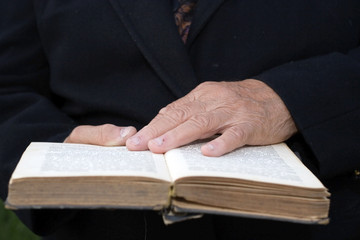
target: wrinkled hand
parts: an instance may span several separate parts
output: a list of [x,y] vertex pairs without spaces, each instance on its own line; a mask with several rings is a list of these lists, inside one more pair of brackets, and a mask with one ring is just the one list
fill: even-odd
[[86,125],[82,125],[75,128],[74,129],[69,136],[65,139],[64,143],[78,143],[98,145],[105,146],[120,146],[125,145],[127,139],[132,136],[136,133],[136,129],[133,127],[121,127],[110,124],[103,124],[105,125],[94,126]]
[[126,145],[130,150],[142,150],[149,149],[156,153],[163,153],[169,150],[191,142],[198,139],[203,139],[217,134],[221,135],[203,146],[201,150],[204,155],[211,156],[219,156],[245,145],[265,145],[281,142],[292,136],[297,130],[289,112],[280,98],[269,86],[259,80],[249,79],[244,81],[232,82],[206,82],[200,85],[184,97],[161,109],[159,113],[151,122],[132,137],[127,140]]

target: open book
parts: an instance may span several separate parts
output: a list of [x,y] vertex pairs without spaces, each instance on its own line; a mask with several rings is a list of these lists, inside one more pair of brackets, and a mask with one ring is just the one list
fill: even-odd
[[129,151],[124,147],[106,147],[78,144],[54,143],[31,143],[23,155],[10,180],[7,207],[12,208],[125,208],[161,210],[167,214],[176,216],[185,213],[201,213],[224,214],[249,217],[274,219],[307,223],[328,223],[329,192],[316,177],[311,173],[285,144],[266,146],[243,147],[221,157],[204,157],[200,151],[200,142],[169,151],[165,154],[154,154],[148,151]]

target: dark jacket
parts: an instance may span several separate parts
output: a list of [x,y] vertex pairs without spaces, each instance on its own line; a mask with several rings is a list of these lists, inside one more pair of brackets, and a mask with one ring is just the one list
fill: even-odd
[[133,125],[140,128],[150,121],[162,107],[187,93],[203,81],[230,81],[254,78],[264,81],[280,95],[295,120],[299,133],[288,141],[289,146],[300,155],[303,161],[324,183],[332,193],[330,214],[331,224],[324,227],[237,218],[211,216],[165,228],[161,223],[161,217],[152,212],[124,211],[52,210],[17,211],[19,215],[36,233],[66,235],[66,239],[90,238],[115,239],[120,235],[140,237],[147,233],[149,239],[163,237],[165,232],[176,238],[196,239],[217,236],[226,239],[237,238],[248,233],[257,239],[275,236],[286,239],[286,229],[293,238],[312,239],[343,239],[335,236],[360,237],[360,182],[354,174],[354,169],[360,169],[360,19],[360,0],[199,0],[187,43],[183,45],[175,26],[171,1],[157,0],[0,0],[0,134],[0,197],[6,199],[8,180],[26,146],[32,141],[63,141],[74,127],[81,124],[102,124]]

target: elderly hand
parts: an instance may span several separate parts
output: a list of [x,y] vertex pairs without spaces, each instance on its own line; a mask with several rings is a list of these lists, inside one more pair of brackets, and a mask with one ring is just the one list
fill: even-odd
[[280,98],[269,86],[259,80],[249,79],[244,81],[230,82],[206,82],[201,84],[184,97],[172,103],[160,110],[159,114],[146,126],[133,136],[127,140],[126,145],[130,150],[142,150],[149,149],[156,153],[163,153],[169,150],[191,142],[195,140],[207,138],[216,134],[222,134],[202,147],[202,154],[209,156],[219,156],[245,145],[263,145],[272,144],[284,141],[293,135],[297,130],[289,112]]
[[105,125],[94,126],[86,125],[82,125],[75,128],[68,137],[63,141],[66,143],[78,143],[98,145],[105,146],[118,146],[125,145],[127,139],[136,133],[136,129],[133,127],[121,127],[110,124],[103,124]]

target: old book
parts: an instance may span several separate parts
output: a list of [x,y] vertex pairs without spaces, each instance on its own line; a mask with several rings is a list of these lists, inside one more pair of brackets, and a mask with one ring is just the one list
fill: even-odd
[[329,200],[329,193],[323,185],[302,163],[284,143],[275,145],[244,147],[220,157],[204,157],[200,151],[201,143],[196,143],[172,150],[164,154],[154,154],[148,151],[130,152],[124,147],[106,147],[78,144],[54,143],[31,143],[23,155],[10,180],[7,208],[117,208],[150,209],[161,211],[167,216],[178,216],[201,213],[222,214],[247,217],[264,218],[297,222],[326,224],[328,220]]

